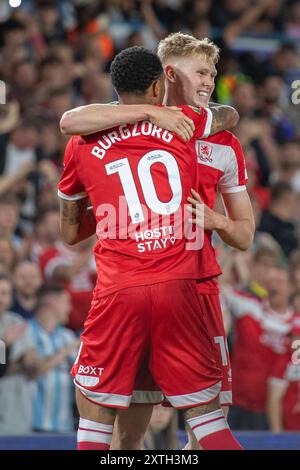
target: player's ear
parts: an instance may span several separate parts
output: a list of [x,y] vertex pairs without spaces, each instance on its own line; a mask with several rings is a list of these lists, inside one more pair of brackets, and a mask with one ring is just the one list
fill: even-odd
[[162,77],[155,81],[152,85],[152,95],[154,100],[156,104],[160,104],[162,103],[164,99],[165,89],[165,80],[163,76]]
[[155,80],[152,84],[152,94],[155,99],[159,98],[161,96],[162,92],[161,88],[162,86],[162,80],[158,79],[159,80]]
[[173,66],[171,65],[167,65],[164,69],[165,76],[166,78],[169,82],[175,83],[176,79],[176,73]]

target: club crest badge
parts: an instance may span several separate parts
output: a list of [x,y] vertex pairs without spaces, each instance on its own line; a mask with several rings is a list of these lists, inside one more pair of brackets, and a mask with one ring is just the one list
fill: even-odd
[[204,142],[198,141],[196,141],[196,148],[197,158],[199,162],[212,162],[213,160],[211,154],[212,156],[212,153],[213,147],[210,145]]

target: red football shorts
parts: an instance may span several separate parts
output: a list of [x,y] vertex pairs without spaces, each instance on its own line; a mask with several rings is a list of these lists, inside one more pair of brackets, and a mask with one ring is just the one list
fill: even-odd
[[[222,371],[222,382],[221,391],[219,397],[221,405],[229,407],[232,403],[232,384],[231,367],[227,341],[224,326],[220,302],[218,284],[216,279],[211,279],[197,284],[199,313],[203,320],[211,341],[211,345],[217,366]],[[159,388],[151,374],[145,363],[144,367],[140,372],[136,380],[132,402],[142,404],[150,403],[155,404],[159,398]],[[166,399],[163,404],[168,407]],[[202,342],[201,337],[197,341]]]
[[222,384],[220,396],[220,401],[221,405],[228,406],[232,404],[232,384],[231,365],[226,334],[225,332],[217,280],[214,279],[198,284],[199,301],[203,312],[204,312],[204,321],[208,331],[209,335],[212,340],[215,354],[215,360],[222,373]]
[[[176,280],[172,281],[124,289],[103,298],[93,301],[82,336],[82,343],[78,356],[72,369],[75,384],[88,399],[99,405],[121,408],[129,407],[136,384],[136,380],[142,376],[146,366],[159,387],[147,388],[152,392],[159,388],[171,405],[177,408],[186,408],[208,403],[218,397],[221,387],[222,374],[215,361],[209,336],[203,318],[196,282],[192,280]],[[158,392],[156,403],[163,398]],[[144,388],[139,390],[143,394],[148,391]],[[145,385],[149,377],[143,377]]]

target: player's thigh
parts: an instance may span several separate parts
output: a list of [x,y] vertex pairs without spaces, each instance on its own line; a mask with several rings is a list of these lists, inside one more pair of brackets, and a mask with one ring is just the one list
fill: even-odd
[[216,365],[212,348],[212,344],[201,314],[195,281],[173,281],[153,286],[153,300],[151,337],[152,343],[151,371],[154,378],[173,407],[180,408],[208,403],[218,397],[221,385],[221,371]]
[[96,404],[86,399],[86,398],[77,387],[76,390],[76,401],[79,413],[81,418],[95,422],[98,422],[104,424],[113,424],[115,419],[117,410],[112,408],[107,408]]
[[113,437],[111,449],[114,450],[138,450],[142,449],[144,440],[145,434],[149,425],[153,409],[153,405],[151,404],[138,405],[132,404],[128,410],[118,410],[117,419],[116,419],[113,433]]

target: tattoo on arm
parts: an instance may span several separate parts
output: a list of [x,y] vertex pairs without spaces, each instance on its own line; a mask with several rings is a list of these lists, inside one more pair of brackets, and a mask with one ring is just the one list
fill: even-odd
[[76,225],[80,224],[81,216],[86,207],[86,201],[84,198],[83,200],[75,201],[69,202],[71,201],[62,201],[62,216],[65,221],[70,225]]
[[211,134],[213,134],[230,128],[233,127],[234,114],[237,112],[232,108],[228,106],[218,105],[219,106],[214,106],[210,108],[212,113],[212,119]]

